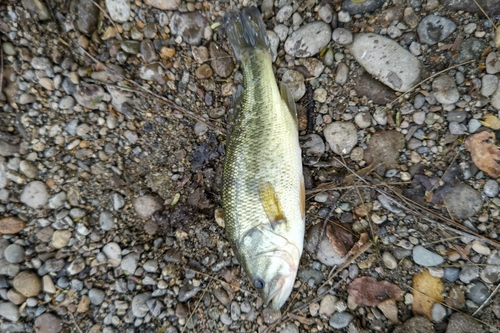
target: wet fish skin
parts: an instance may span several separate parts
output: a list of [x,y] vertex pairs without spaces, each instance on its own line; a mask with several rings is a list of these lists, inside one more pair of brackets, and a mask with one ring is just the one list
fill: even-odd
[[295,106],[292,95],[284,85],[278,87],[272,69],[271,57],[268,47],[264,25],[256,8],[246,8],[240,13],[226,13],[223,22],[226,32],[244,76],[244,89],[241,109],[236,116],[231,134],[227,141],[226,154],[223,177],[222,195],[226,234],[240,263],[244,268],[252,283],[259,291],[265,303],[276,309],[281,308],[292,291],[303,247],[305,216],[305,194]]

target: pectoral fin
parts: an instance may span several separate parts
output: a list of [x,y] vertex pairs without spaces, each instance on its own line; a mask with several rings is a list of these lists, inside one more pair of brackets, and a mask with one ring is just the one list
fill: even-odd
[[280,90],[280,94],[283,100],[287,106],[292,116],[296,123],[298,122],[297,119],[297,111],[296,106],[292,92],[290,90],[286,84],[280,81],[279,86]]
[[282,208],[273,186],[270,182],[264,182],[259,185],[259,195],[265,212],[270,222],[273,229],[275,228],[277,224],[284,223],[287,221],[283,213]]

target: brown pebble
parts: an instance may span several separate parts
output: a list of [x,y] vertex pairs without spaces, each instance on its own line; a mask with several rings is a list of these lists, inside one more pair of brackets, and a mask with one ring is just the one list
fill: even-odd
[[88,311],[90,306],[90,300],[85,294],[81,299],[79,303],[76,311],[80,313],[83,313]]
[[185,317],[189,314],[189,310],[185,304],[181,303],[177,303],[176,309],[175,312],[176,316],[180,318]]
[[23,303],[26,299],[26,297],[25,297],[13,289],[10,289],[7,293],[7,297],[9,301],[16,305],[19,305]]
[[0,234],[15,234],[19,232],[24,229],[25,225],[25,222],[17,218],[13,217],[8,217],[0,219]]
[[144,226],[145,231],[150,235],[155,235],[158,230],[158,225],[156,222],[152,221],[148,221]]
[[56,333],[61,332],[63,328],[61,319],[57,316],[53,314],[49,313],[45,313],[36,318],[35,323],[35,332],[38,333]]
[[169,59],[173,58],[173,57],[176,53],[175,49],[166,47],[162,47],[160,51],[160,58],[163,59]]
[[212,77],[213,73],[212,69],[208,64],[204,64],[197,68],[195,72],[197,78],[200,79],[206,79]]
[[39,277],[34,272],[26,270],[21,272],[17,274],[13,281],[13,285],[16,290],[20,293],[26,297],[34,297],[39,295],[42,290],[42,285]]

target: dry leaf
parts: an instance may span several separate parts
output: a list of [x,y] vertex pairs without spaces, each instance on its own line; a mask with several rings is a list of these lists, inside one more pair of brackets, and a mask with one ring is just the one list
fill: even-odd
[[378,307],[381,310],[385,317],[395,324],[400,324],[400,322],[398,318],[398,308],[396,303],[395,300],[389,299],[379,304]]
[[441,279],[431,275],[427,269],[419,275],[415,275],[413,279],[413,287],[414,289],[413,294],[414,300],[412,305],[413,307],[413,313],[416,315],[424,315],[431,321],[433,320],[431,311],[433,305],[437,302],[442,302],[443,298],[441,294],[443,291],[443,285]]
[[500,119],[497,117],[491,114],[486,114],[483,121],[480,121],[482,125],[483,125],[494,130],[499,130],[500,128]]
[[340,227],[336,225],[328,224],[326,227],[325,233],[331,244],[336,252],[343,258],[353,246],[353,238],[351,233]]
[[378,281],[372,277],[360,277],[352,281],[349,285],[347,291],[357,305],[371,306],[375,306],[389,299],[399,299],[404,293],[398,286],[387,281]]
[[500,177],[500,164],[497,162],[500,161],[500,150],[494,144],[495,135],[489,132],[485,131],[469,136],[465,142],[465,147],[471,154],[474,164],[481,170],[485,172],[490,176],[495,178]]
[[368,234],[366,233],[362,233],[360,236],[358,241],[353,245],[351,249],[347,255],[350,256],[356,254],[357,251],[364,245],[368,242]]

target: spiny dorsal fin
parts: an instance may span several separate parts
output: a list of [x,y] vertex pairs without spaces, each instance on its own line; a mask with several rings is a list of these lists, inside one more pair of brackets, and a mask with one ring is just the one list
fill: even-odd
[[284,223],[287,221],[283,213],[282,208],[273,186],[270,182],[266,181],[259,185],[259,195],[265,212],[271,224],[271,227],[274,229],[277,224]]
[[297,124],[297,111],[296,106],[292,92],[290,90],[286,84],[280,81],[279,85],[281,97],[287,106],[295,121]]

